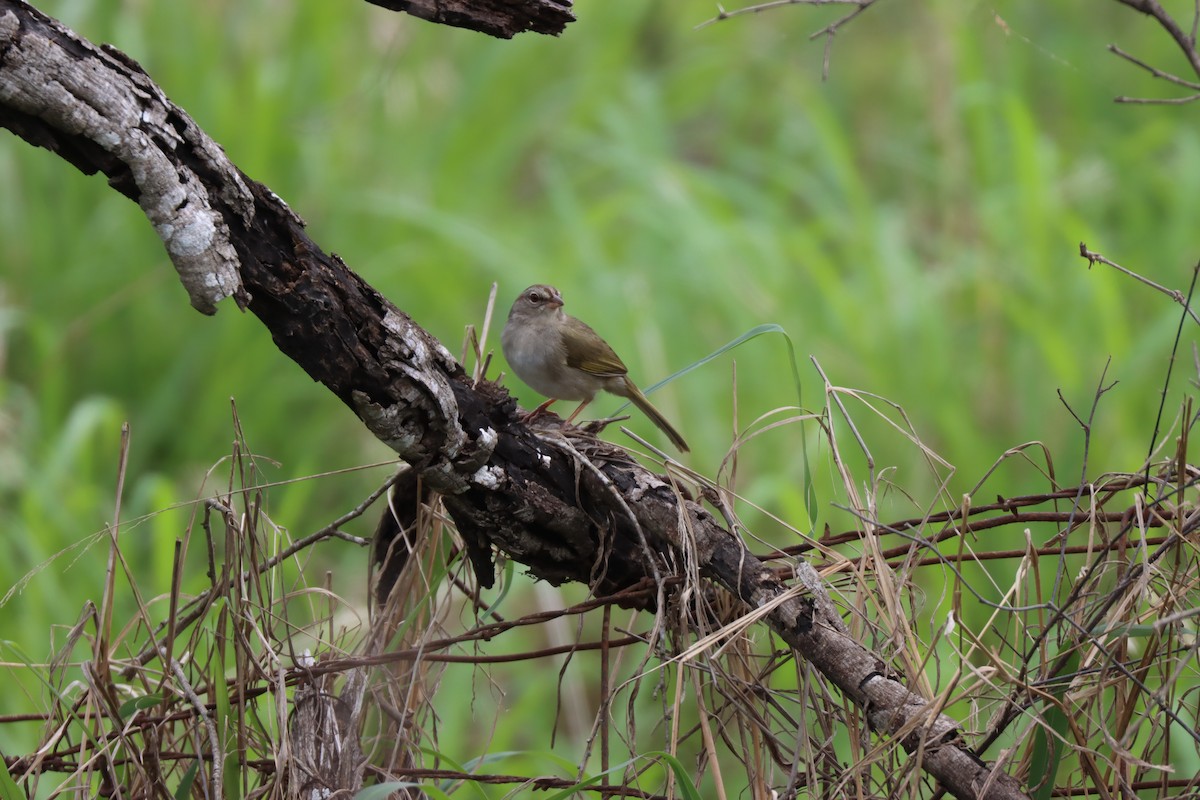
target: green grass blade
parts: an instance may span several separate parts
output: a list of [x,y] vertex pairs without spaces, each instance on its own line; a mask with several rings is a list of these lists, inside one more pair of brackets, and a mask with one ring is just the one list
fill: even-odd
[[0,757],[0,800],[27,800],[27,797],[23,790],[16,784],[8,770],[5,760]]

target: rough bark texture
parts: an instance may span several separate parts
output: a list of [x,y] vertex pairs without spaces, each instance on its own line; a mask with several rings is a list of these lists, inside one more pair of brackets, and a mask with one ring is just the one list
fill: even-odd
[[495,546],[540,578],[556,584],[579,580],[606,594],[643,581],[698,572],[757,610],[769,606],[766,623],[861,708],[877,733],[896,737],[956,797],[1024,797],[1013,779],[990,770],[965,747],[956,723],[907,690],[878,657],[850,637],[812,570],[797,586],[786,587],[701,506],[615,448],[578,433],[562,431],[548,418],[537,431],[520,422],[514,402],[502,387],[487,382],[476,387],[443,346],[333,256],[325,254],[306,235],[302,221],[268,189],[241,173],[183,111],[173,105],[133,61],[112,50],[96,48],[22,2],[0,0],[0,123],[30,143],[52,150],[86,173],[103,172],[118,191],[140,203],[161,236],[195,307],[211,314],[220,298],[231,296],[263,322],[279,349],[352,409],[372,432],[414,468],[426,488],[439,491],[485,582],[491,578],[490,553]]
[[367,0],[373,4],[441,24],[470,29],[500,38],[511,38],[517,34],[527,31],[558,36],[574,18],[571,0]]

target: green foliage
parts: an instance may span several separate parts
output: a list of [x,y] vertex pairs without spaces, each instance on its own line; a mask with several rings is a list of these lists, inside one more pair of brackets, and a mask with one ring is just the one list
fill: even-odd
[[0,758],[0,799],[5,800],[26,800],[26,795],[14,781],[11,776],[4,761]]
[[[809,411],[823,404],[811,353],[834,384],[874,393],[902,406],[918,437],[955,467],[940,471],[883,415],[850,401],[854,424],[895,486],[879,517],[907,516],[966,491],[1013,445],[1040,439],[1067,485],[1083,471],[1082,433],[1055,393],[1085,416],[1106,361],[1119,386],[1099,403],[1087,473],[1136,469],[1145,456],[1179,309],[1158,293],[1077,256],[1080,241],[1168,287],[1185,287],[1196,249],[1200,197],[1182,176],[1200,174],[1200,149],[1186,109],[1113,105],[1112,95],[1170,93],[1103,50],[1114,39],[1133,52],[1163,54],[1163,35],[1115,4],[1065,4],[879,3],[836,37],[828,81],[820,78],[823,43],[806,37],[834,17],[799,6],[698,29],[713,4],[587,3],[563,37],[494,41],[360,4],[315,0],[124,4],[45,0],[37,5],[93,41],[109,42],[138,60],[251,177],[271,187],[308,221],[313,235],[457,352],[464,324],[480,322],[491,282],[500,283],[499,323],[512,295],[535,280],[556,283],[569,307],[612,342],[644,386],[769,323],[794,343]],[[212,319],[191,312],[159,242],[137,207],[63,162],[0,131],[0,517],[10,554],[0,566],[0,591],[31,581],[5,601],[0,635],[47,659],[46,633],[101,597],[105,526],[113,521],[120,423],[133,426],[122,541],[145,597],[169,591],[174,549],[196,510],[180,504],[211,493],[205,471],[229,453],[231,396],[266,484],[389,459],[344,407],[279,354],[258,322],[228,304]],[[693,445],[693,467],[710,475],[754,420],[797,401],[792,368],[773,337],[758,337],[674,381],[653,398]],[[754,438],[739,451],[736,487],[748,527],[776,547],[797,541],[767,514],[801,527],[811,519],[854,527],[825,450],[798,457],[805,434],[793,423]],[[352,506],[380,479],[379,472],[295,482],[271,492],[272,518],[303,536]],[[523,670],[497,671],[536,698],[498,726],[492,747],[530,748],[528,720],[552,707],[554,687]],[[333,567],[341,589],[365,603],[361,550],[332,541],[305,570]],[[1039,492],[1048,486],[1037,465],[1012,461],[988,480],[986,496]],[[185,593],[206,587],[204,555],[193,551],[183,578]],[[218,698],[222,737],[236,734],[226,695]],[[945,606],[932,586],[924,629]],[[5,725],[0,748],[28,743]],[[511,379],[508,385],[526,405],[537,398]],[[36,699],[13,693],[5,714]],[[469,716],[474,696],[462,693],[457,710]],[[655,442],[648,422],[628,423]],[[212,662],[214,687],[227,665]]]

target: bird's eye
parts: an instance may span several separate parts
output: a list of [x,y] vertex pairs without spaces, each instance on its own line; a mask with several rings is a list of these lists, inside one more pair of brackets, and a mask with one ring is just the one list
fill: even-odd
[[534,291],[529,293],[528,296],[529,301],[534,304],[537,304],[541,302],[543,298],[538,292]]

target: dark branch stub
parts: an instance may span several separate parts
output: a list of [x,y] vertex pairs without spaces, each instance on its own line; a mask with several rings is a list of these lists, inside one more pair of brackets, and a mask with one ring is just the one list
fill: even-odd
[[527,31],[558,36],[575,18],[571,10],[573,0],[366,0],[372,4],[440,24],[463,28],[506,39]]

